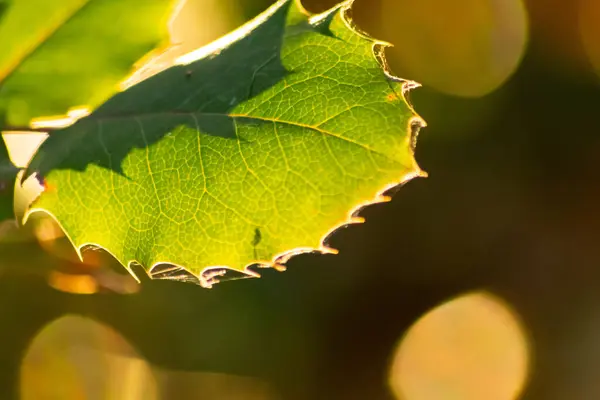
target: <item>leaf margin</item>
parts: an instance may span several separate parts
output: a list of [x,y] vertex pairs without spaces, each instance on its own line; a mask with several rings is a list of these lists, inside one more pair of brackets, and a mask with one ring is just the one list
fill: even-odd
[[[151,278],[154,268],[165,265],[171,265],[199,279],[199,285],[209,289],[215,284],[229,271],[245,274],[242,278],[261,277],[252,267],[273,268],[279,271],[286,270],[284,264],[297,255],[306,254],[337,254],[338,250],[328,245],[329,240],[339,229],[356,224],[364,223],[365,219],[359,215],[363,209],[372,205],[392,201],[389,193],[404,185],[415,178],[425,178],[429,174],[420,168],[414,156],[416,143],[420,129],[427,126],[426,122],[414,109],[407,96],[410,91],[421,86],[418,82],[397,77],[390,70],[385,55],[385,49],[394,44],[374,38],[357,27],[350,16],[354,0],[345,0],[326,11],[318,14],[312,14],[305,9],[300,0],[279,0],[259,15],[222,37],[178,58],[174,65],[185,65],[212,56],[228,45],[249,35],[252,31],[286,3],[293,3],[308,21],[312,24],[338,13],[342,21],[351,32],[372,43],[372,54],[387,78],[392,81],[401,84],[401,98],[412,114],[407,123],[406,132],[411,144],[410,148],[412,165],[412,170],[404,174],[399,180],[388,183],[372,198],[355,205],[347,213],[345,219],[334,225],[319,239],[320,247],[300,247],[277,253],[269,260],[255,260],[241,269],[217,265],[203,267],[197,275],[184,266],[172,262],[158,261],[146,268],[146,272]],[[83,261],[83,251],[90,248],[95,249],[101,248],[118,261],[140,284],[142,279],[134,272],[132,266],[141,264],[135,260],[129,260],[126,265],[108,249],[96,243],[83,243],[77,245],[53,213],[43,208],[30,207],[38,200],[34,199],[23,216],[21,223],[25,225],[32,214],[39,212],[45,214],[56,222],[74,248],[79,259]],[[28,169],[23,179],[36,179],[35,174]]]

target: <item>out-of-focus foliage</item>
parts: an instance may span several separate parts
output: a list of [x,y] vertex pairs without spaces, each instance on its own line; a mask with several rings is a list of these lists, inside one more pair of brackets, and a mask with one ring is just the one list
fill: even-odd
[[77,106],[93,108],[105,100],[118,89],[117,84],[130,73],[135,62],[162,42],[166,44],[168,30],[167,21],[176,1],[168,0],[55,0],[12,0],[1,8],[5,11],[0,17],[0,112],[4,116],[8,126],[27,126],[32,118],[66,113],[68,109]]
[[[600,84],[588,57],[597,37],[583,37],[584,24],[600,27],[600,20],[590,10],[595,0],[526,0],[530,37],[526,53],[516,71],[499,88],[480,99],[443,94],[428,85],[412,93],[412,102],[430,126],[420,139],[419,160],[432,178],[414,182],[390,203],[365,209],[367,224],[336,232],[330,243],[341,250],[337,256],[302,256],[291,259],[286,274],[265,270],[263,279],[218,284],[210,291],[166,281],[145,281],[138,286],[117,262],[96,251],[84,251],[84,264],[66,260],[63,251],[76,258],[65,239],[52,240],[57,228],[48,229],[49,223],[27,225],[18,232],[35,230],[40,244],[30,232],[30,243],[0,243],[0,399],[22,398],[18,388],[27,385],[29,394],[51,395],[63,387],[32,387],[53,380],[106,393],[126,377],[139,382],[136,393],[146,394],[144,385],[158,389],[160,399],[207,399],[286,400],[329,399],[418,400],[419,390],[441,390],[446,397],[488,389],[507,396],[522,371],[518,362],[512,371],[489,369],[491,359],[503,367],[526,342],[530,370],[519,399],[535,400],[598,399],[600,360],[600,252],[599,184],[600,180]],[[403,15],[393,11],[395,4],[382,0],[356,0],[354,18],[364,30],[393,43],[403,30]],[[269,0],[238,0],[238,7],[249,19],[270,4]],[[394,71],[411,79],[402,69],[403,48],[398,46],[385,50]],[[114,338],[113,329],[136,350],[135,356],[105,340],[88,339],[93,335]],[[80,277],[96,280],[96,294],[78,295]],[[305,0],[308,9],[321,12],[334,4],[336,0]],[[418,374],[395,369],[392,361],[420,363]],[[216,25],[232,23],[240,14],[215,13]],[[449,366],[465,364],[481,375],[460,376],[461,370]],[[93,318],[98,325],[81,318],[67,322],[60,317],[69,314]],[[473,290],[493,292],[474,302]],[[416,26],[411,37],[434,27]],[[438,54],[429,55],[441,75],[445,66],[434,62]],[[98,363],[99,355],[120,362]],[[149,364],[152,372],[135,374],[146,369],[139,357]],[[442,357],[460,349],[460,357]],[[454,34],[445,35],[450,46]],[[508,336],[515,321],[518,329]]]
[[[11,161],[9,157],[8,150],[3,139],[0,134],[0,223],[7,219],[14,217],[13,207],[15,182],[17,171],[17,169]],[[2,0],[0,3],[0,23],[9,5],[9,0]],[[2,127],[4,124],[4,117],[0,113],[0,132],[2,131]]]
[[18,169],[15,166],[10,159],[7,147],[5,141],[0,134],[0,223],[7,219],[14,218],[13,206],[15,183]]
[[[171,68],[120,93],[90,115],[65,130],[54,132],[33,158],[28,171],[40,174],[52,189],[44,192],[31,208],[53,214],[77,248],[92,244],[105,248],[126,266],[135,261],[149,269],[164,262],[186,268],[198,276],[206,267],[228,267],[241,272],[253,264],[276,265],[295,253],[309,251],[332,252],[323,241],[332,229],[361,220],[352,217],[353,208],[387,200],[381,192],[422,174],[412,155],[419,128],[423,125],[403,96],[416,84],[390,76],[382,59],[382,45],[356,32],[347,16],[349,4],[340,5],[319,16],[308,15],[297,0],[281,1],[251,23],[218,42],[191,54],[198,59]],[[153,275],[177,278],[182,275],[175,267],[173,273]]]

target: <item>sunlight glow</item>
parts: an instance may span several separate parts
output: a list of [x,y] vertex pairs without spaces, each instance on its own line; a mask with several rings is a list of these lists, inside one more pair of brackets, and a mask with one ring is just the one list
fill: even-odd
[[526,9],[522,0],[459,0],[455,1],[439,0],[382,0],[380,23],[383,34],[395,46],[387,52],[392,69],[403,76],[407,76],[425,85],[448,94],[469,97],[479,97],[491,92],[501,86],[516,70],[523,56],[528,38],[528,22]]
[[274,400],[280,398],[267,382],[256,378],[208,371],[176,370],[153,365],[140,356],[134,347],[118,332],[109,326],[94,320],[75,315],[67,315],[48,324],[38,333],[28,348],[21,365],[20,389],[22,400],[53,399],[69,400],[90,399],[156,400],[185,399],[221,400],[230,399],[259,400]]
[[178,65],[186,65],[209,56],[218,54],[220,50],[226,47],[232,43],[245,37],[248,35],[277,11],[288,0],[279,0],[258,17],[250,21],[239,28],[207,45],[182,56],[176,59],[175,63]]
[[17,168],[25,168],[39,147],[48,136],[46,133],[28,132],[15,132],[7,131],[2,134],[8,150],[10,159]]
[[596,73],[600,76],[600,2],[596,0],[582,0],[579,4],[579,28],[582,44],[585,52]]
[[98,292],[99,286],[96,280],[92,276],[83,274],[69,274],[54,270],[50,272],[48,282],[50,286],[57,290],[68,293],[81,294],[92,294]]
[[33,129],[58,129],[67,127],[73,124],[77,120],[69,115],[66,116],[50,117],[46,117],[33,119],[30,123],[30,127]]
[[53,399],[76,400],[74,399],[108,399],[159,400],[156,382],[152,374],[151,367],[119,333],[105,325],[90,319],[71,315],[55,320],[38,333],[26,353],[22,362],[20,388],[22,400]]
[[526,382],[529,360],[529,348],[525,334],[517,316],[502,300],[486,292],[465,294],[440,305],[425,315],[411,327],[399,344],[390,369],[389,383],[397,398],[403,400],[459,399],[464,400],[517,400]]
[[70,109],[67,113],[67,116],[76,120],[82,118],[91,114],[91,109],[88,107],[82,106],[84,107],[79,107]]

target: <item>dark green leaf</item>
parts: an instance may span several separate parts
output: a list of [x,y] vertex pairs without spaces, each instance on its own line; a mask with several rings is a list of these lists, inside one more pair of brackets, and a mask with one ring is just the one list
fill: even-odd
[[4,14],[8,8],[9,4],[8,0],[4,0],[0,1],[0,22]]

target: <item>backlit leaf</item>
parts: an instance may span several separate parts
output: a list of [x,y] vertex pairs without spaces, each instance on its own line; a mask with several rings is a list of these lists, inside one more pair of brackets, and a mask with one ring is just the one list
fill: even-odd
[[[176,278],[183,267],[197,275],[208,269],[226,267],[251,274],[247,267],[256,264],[278,266],[292,255],[308,251],[333,252],[324,241],[332,230],[342,225],[362,220],[353,213],[363,205],[386,200],[382,192],[423,173],[414,160],[413,149],[418,129],[424,124],[407,102],[404,93],[417,84],[390,76],[383,58],[384,45],[356,31],[350,21],[350,2],[346,2],[319,16],[309,16],[296,1],[282,0],[251,22],[222,39],[179,60],[179,64],[113,97],[96,111],[69,128],[54,133],[43,145],[29,167],[29,173],[39,173],[53,189],[42,194],[29,212],[45,211],[55,216],[79,251],[90,243],[107,249],[125,265],[135,261],[150,269],[154,276]],[[171,273],[151,268],[163,264],[176,264]]]

